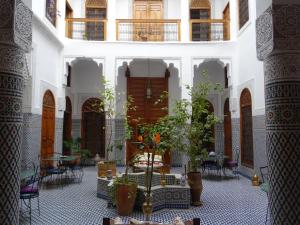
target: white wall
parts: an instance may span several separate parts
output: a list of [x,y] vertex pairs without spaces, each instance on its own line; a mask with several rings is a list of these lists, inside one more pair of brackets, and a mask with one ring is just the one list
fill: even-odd
[[181,15],[180,8],[180,0],[164,0],[164,18],[167,19],[180,19]]
[[87,58],[88,59],[77,59],[72,62],[71,89],[70,87],[71,94],[71,98],[73,110],[73,118],[77,119],[81,118],[81,111],[82,105],[88,98],[93,97],[100,97],[100,90],[104,90],[104,86],[102,82],[103,78],[103,65],[97,65],[97,63],[91,59]]
[[229,1],[230,0],[211,0],[211,4],[212,8],[211,10],[212,18],[217,19],[222,19],[223,15],[223,10],[224,10],[226,6]]
[[[239,102],[241,90],[246,87],[250,89],[252,96],[253,112],[253,116],[259,115],[263,115],[265,112],[264,89],[264,82],[263,63],[257,60],[256,51],[256,30],[255,26],[256,14],[256,6],[254,1],[249,1],[250,19],[248,23],[238,32],[238,36],[236,62],[238,66],[237,72],[238,76],[238,80],[236,84],[237,98]],[[239,113],[237,110],[237,113],[232,116],[239,117]]]
[[256,5],[257,17],[259,17],[270,5],[271,7],[272,1],[273,0],[256,0]]
[[32,71],[31,69],[33,83],[32,96],[32,112],[36,114],[42,114],[42,106],[43,96],[46,90],[49,89],[52,91],[55,96],[56,107],[57,111],[56,113],[56,117],[61,117],[63,116],[62,112],[58,110],[59,106],[60,98],[64,98],[64,91],[62,85],[62,77],[63,73],[62,69],[63,51],[63,47],[61,42],[52,35],[51,31],[47,30],[47,26],[42,23],[39,19],[35,18],[33,20],[33,39],[32,62]]
[[116,0],[116,15],[117,19],[128,19],[132,18],[132,0]]

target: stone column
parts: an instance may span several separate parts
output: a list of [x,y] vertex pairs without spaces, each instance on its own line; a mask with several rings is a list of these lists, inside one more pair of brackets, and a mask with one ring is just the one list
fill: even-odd
[[268,195],[269,199],[270,220],[272,225],[276,225],[280,224],[291,225],[300,224],[300,136],[300,2],[293,0],[280,1],[274,0],[272,6],[266,10],[264,14],[257,19],[257,50],[258,58],[264,61],[265,79],[266,128],[266,139],[269,173],[270,190]]
[[24,75],[27,69],[25,56],[25,52],[30,51],[32,34],[31,27],[32,16],[31,12],[24,4],[21,0],[0,0],[0,90],[0,225],[14,225],[19,224],[19,211],[20,161],[20,153],[22,130],[22,103],[24,83]]

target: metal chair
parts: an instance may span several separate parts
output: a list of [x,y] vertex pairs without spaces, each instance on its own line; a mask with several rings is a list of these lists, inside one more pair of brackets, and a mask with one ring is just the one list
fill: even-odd
[[[262,181],[262,184],[260,186],[261,190],[265,192],[267,195],[268,198],[269,188],[269,175],[268,166],[262,166],[264,167],[259,167]],[[269,205],[269,201],[268,200],[267,209],[265,221],[265,224],[267,224],[268,218]]]
[[[63,155],[60,153],[54,153],[48,155],[44,158],[41,159],[41,166],[42,182],[45,177],[49,177],[50,175],[50,179],[53,180],[53,176],[55,176],[59,178],[59,183],[63,188],[63,175],[66,171],[66,168],[61,164],[60,159],[60,157]],[[47,160],[49,159],[54,159],[52,160]]]
[[232,172],[239,180],[239,174],[238,176],[239,172],[238,170],[239,164],[239,149],[238,149],[234,152],[234,156],[233,158],[235,159],[229,160],[231,159],[224,160],[224,170],[223,170],[225,174],[225,170],[226,168],[232,170]]
[[35,198],[37,198],[38,204],[38,211],[39,215],[40,215],[39,188],[39,180],[40,182],[39,170],[38,166],[34,166],[34,174],[26,183],[26,185],[22,186],[20,190],[21,210],[22,208],[22,201],[26,207],[27,208],[29,209],[29,213],[30,225],[31,223],[32,213],[31,200]]

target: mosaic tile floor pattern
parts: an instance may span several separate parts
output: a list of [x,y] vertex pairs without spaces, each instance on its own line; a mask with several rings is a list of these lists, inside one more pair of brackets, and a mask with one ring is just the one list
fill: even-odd
[[[202,195],[203,207],[192,207],[186,210],[175,210],[166,209],[155,212],[152,217],[153,221],[166,223],[172,221],[178,215],[185,219],[189,219],[200,216],[202,225],[255,225],[264,224],[265,220],[267,201],[266,193],[262,192],[258,187],[253,187],[248,179],[241,176],[239,180],[235,178],[222,180],[214,179],[211,176],[203,179],[204,190]],[[85,168],[83,180],[81,184],[73,184],[67,185],[62,188],[58,187],[52,188],[42,189],[40,193],[40,203],[41,215],[39,216],[37,210],[33,211],[32,220],[32,224],[37,225],[101,225],[103,217],[117,217],[116,209],[107,208],[107,202],[96,197],[96,168]],[[29,224],[29,220],[23,215],[20,219],[20,224],[23,225]],[[141,212],[136,212],[131,216],[142,221],[143,217]],[[32,205],[33,209],[37,209],[37,202],[34,198]],[[129,218],[123,218],[126,222]]]

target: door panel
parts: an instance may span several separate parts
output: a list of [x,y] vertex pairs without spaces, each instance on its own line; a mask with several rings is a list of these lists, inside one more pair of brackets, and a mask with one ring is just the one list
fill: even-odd
[[84,114],[85,128],[85,138],[84,140],[85,144],[85,148],[90,150],[93,156],[97,153],[99,153],[100,157],[105,157],[105,145],[103,144],[103,140],[104,134],[103,136],[104,119],[102,114],[101,113],[93,112],[85,112]]
[[55,103],[53,94],[49,91],[46,91],[46,92],[43,99],[42,122],[41,139],[41,159],[53,154],[54,153],[55,133]]
[[[163,5],[162,1],[135,1],[134,4],[134,19],[141,20],[149,20],[154,19],[156,20],[163,19]],[[136,41],[162,41],[163,39],[163,24],[161,23],[135,23],[134,26],[134,35],[133,39]]]
[[[168,91],[168,78],[158,78],[136,77],[127,77],[127,94],[132,97],[134,102],[133,104],[137,107],[136,110],[129,111],[128,114],[131,120],[134,119],[142,118],[141,122],[151,123],[156,122],[159,118],[164,116],[168,114],[168,111],[162,109],[168,107],[168,101],[166,98],[161,104],[154,105],[155,101],[157,101],[161,95],[164,91]],[[129,160],[136,154],[137,150],[136,145],[131,144],[131,142],[128,142],[127,145],[126,159]],[[171,161],[170,157],[170,153],[168,150],[163,157],[164,159],[164,164],[170,165]],[[149,83],[152,91],[151,98],[149,99],[146,98],[146,90]],[[130,124],[133,128],[133,138],[137,138],[138,132],[136,128],[136,124]]]
[[89,149],[92,154],[92,156],[94,156],[98,153],[101,158],[105,158],[105,129],[104,131],[105,125],[105,113],[101,112],[102,111],[98,108],[101,104],[100,100],[96,98],[90,98],[83,104],[82,111],[82,136],[83,140],[82,144],[82,148]]
[[225,102],[224,109],[224,154],[228,156],[229,156],[230,159],[232,159],[232,132],[231,117],[231,113],[229,107],[229,99],[227,98]]

